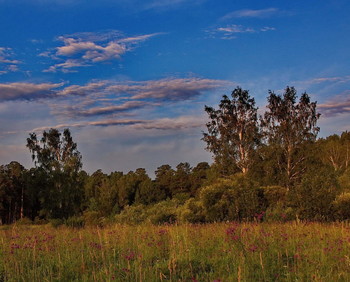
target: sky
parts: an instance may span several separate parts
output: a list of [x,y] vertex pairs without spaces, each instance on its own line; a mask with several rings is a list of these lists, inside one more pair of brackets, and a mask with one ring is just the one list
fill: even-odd
[[69,128],[83,158],[83,169],[90,173],[100,169],[107,173],[114,171],[129,171],[144,167],[151,176],[160,165],[169,164],[174,168],[181,162],[188,162],[193,166],[202,161],[212,162],[212,157],[201,140],[208,119],[204,109],[205,105],[217,107],[223,94],[229,95],[237,85],[248,90],[263,114],[269,89],[280,94],[286,86],[294,86],[299,94],[307,92],[316,103],[321,116],[318,124],[321,129],[319,136],[324,137],[350,130],[350,2],[346,0],[270,1],[250,0],[112,0],[0,0],[0,164],[18,161],[27,168],[32,167],[31,155],[26,147],[26,139],[32,131],[39,135],[45,130]]

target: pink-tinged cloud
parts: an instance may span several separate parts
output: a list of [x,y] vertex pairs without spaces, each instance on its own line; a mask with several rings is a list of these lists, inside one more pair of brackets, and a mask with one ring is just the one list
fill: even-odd
[[94,116],[107,115],[121,113],[130,111],[146,107],[150,103],[146,103],[141,101],[129,101],[119,105],[115,105],[100,107],[96,107],[83,110],[77,109],[75,109],[71,110],[71,114],[77,117],[85,117]]
[[0,75],[5,74],[10,72],[14,72],[18,71],[18,64],[21,64],[21,61],[13,59],[14,54],[11,48],[1,47],[0,48]]
[[12,48],[0,47],[0,63],[7,64],[12,64],[12,65],[16,64],[20,64],[21,62],[17,60],[10,59],[13,55]]
[[225,20],[226,20],[234,18],[265,18],[270,17],[277,14],[280,11],[276,8],[267,8],[265,9],[255,9],[257,10],[251,9],[244,9],[231,12],[225,15],[225,16],[220,19]]
[[120,82],[104,80],[105,81],[95,81],[82,86],[78,85],[72,85],[57,91],[57,99],[49,104],[52,113],[57,116],[73,118],[109,115],[127,116],[129,113],[139,109],[150,109],[164,106],[169,103],[173,103],[192,100],[205,93],[214,89],[227,86],[231,84],[229,81],[197,78],[168,78],[166,79],[143,81],[126,81]]
[[57,64],[54,65],[49,67],[49,68],[44,70],[43,72],[55,72],[60,71],[64,73],[77,72],[74,70],[72,70],[72,68],[81,67],[86,67],[91,66],[78,60],[73,59],[69,59],[65,61],[65,62]]
[[151,99],[169,101],[179,101],[192,99],[200,95],[205,91],[211,90],[228,85],[229,81],[195,78],[169,78],[160,80],[142,81],[138,82],[132,81],[121,83],[117,83],[107,88],[108,92],[112,92],[118,94],[129,94],[132,99]]
[[58,95],[63,97],[74,96],[86,96],[90,94],[94,94],[104,90],[106,87],[107,82],[105,81],[97,81],[99,82],[95,82],[87,83],[89,84],[83,86],[77,85],[73,85],[65,87],[65,88],[58,93]]
[[0,84],[0,102],[15,100],[34,100],[44,98],[56,97],[56,89],[62,86],[64,83],[55,83],[57,84],[47,83],[38,84],[30,83],[9,83],[5,84]]
[[327,82],[332,82],[345,83],[350,81],[350,75],[346,75],[348,76],[329,77],[322,77],[311,79],[303,82],[306,84],[309,85],[324,83]]
[[55,53],[44,52],[39,55],[44,56],[50,56],[54,59],[66,60],[62,63],[54,64],[54,65],[45,70],[45,72],[58,72],[56,71],[68,72],[73,68],[85,66],[90,66],[91,64],[104,62],[118,60],[127,52],[131,51],[135,46],[141,42],[149,39],[162,33],[156,33],[130,37],[122,37],[120,33],[115,31],[104,33],[79,33],[71,35],[58,37],[58,39],[63,42],[64,46],[57,47]]
[[59,124],[54,126],[47,126],[35,128],[29,132],[40,132],[54,128],[58,129],[67,128],[81,127],[96,126],[100,127],[117,126],[129,127],[131,129],[140,130],[138,129],[152,130],[150,129],[161,130],[179,130],[202,127],[204,123],[200,117],[194,116],[182,116],[184,117],[170,118],[166,118],[153,120],[133,119],[109,119],[97,121],[92,121],[72,123]]
[[340,95],[335,96],[333,99],[326,102],[317,106],[318,109],[321,113],[323,115],[326,117],[333,117],[342,114],[349,114],[350,112],[350,90],[346,91]]

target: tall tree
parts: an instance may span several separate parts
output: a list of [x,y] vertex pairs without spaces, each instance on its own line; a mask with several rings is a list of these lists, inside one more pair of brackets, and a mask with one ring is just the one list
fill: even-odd
[[305,169],[303,165],[306,157],[302,153],[303,145],[309,142],[314,142],[320,129],[316,125],[320,115],[316,110],[316,102],[311,102],[308,94],[304,92],[301,96],[298,103],[296,103],[297,97],[297,93],[294,87],[286,87],[283,95],[278,95],[271,91],[269,91],[267,110],[262,120],[262,124],[264,128],[266,139],[269,145],[276,147],[276,152],[281,151],[281,155],[279,159],[279,163],[280,169],[285,173],[285,186],[290,187],[296,179],[300,178]]
[[26,171],[22,165],[17,162],[13,161],[9,164],[0,166],[0,223],[11,223],[25,216],[24,211],[24,205],[26,194],[25,196],[26,191],[25,176]]
[[238,87],[231,93],[232,101],[225,94],[219,105],[219,109],[215,110],[214,108],[206,106],[205,110],[209,116],[210,120],[206,125],[209,133],[204,133],[203,139],[207,144],[206,149],[214,154],[215,161],[226,166],[230,163],[237,167],[240,171],[246,174],[249,170],[252,164],[252,157],[260,140],[260,137],[258,124],[257,109],[254,98],[250,97],[249,92]]
[[69,129],[65,129],[62,134],[56,129],[50,129],[48,132],[44,131],[39,141],[35,133],[31,133],[29,138],[27,138],[27,146],[32,154],[32,158],[36,165],[44,170],[47,175],[47,186],[43,192],[42,203],[42,214],[55,218],[66,218],[74,214],[79,211],[82,198],[82,186],[79,182],[79,172],[82,166],[81,155],[77,149],[77,145],[73,140]]
[[167,164],[159,166],[155,172],[155,184],[157,185],[157,189],[161,190],[167,196],[165,197],[169,197],[171,196],[171,192],[173,188],[174,178],[175,172],[170,165]]

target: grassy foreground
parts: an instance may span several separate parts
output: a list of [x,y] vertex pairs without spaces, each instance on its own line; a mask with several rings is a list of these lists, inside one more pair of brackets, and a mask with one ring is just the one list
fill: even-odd
[[50,226],[12,226],[0,230],[0,281],[350,281],[350,224],[295,223],[223,223],[200,225],[142,226],[131,226],[117,225],[101,229],[97,228],[71,229],[66,227],[54,228]]

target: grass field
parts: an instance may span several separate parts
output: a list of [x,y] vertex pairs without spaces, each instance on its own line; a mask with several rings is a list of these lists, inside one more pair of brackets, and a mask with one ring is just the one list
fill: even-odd
[[54,228],[48,225],[42,226],[11,226],[0,228],[0,261],[0,281],[350,281],[350,225],[342,223],[325,224],[315,223],[294,223],[222,223],[201,225],[137,226],[118,225],[102,228],[71,229],[66,227]]

